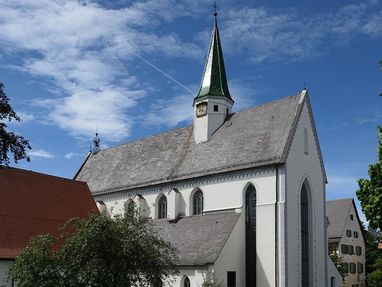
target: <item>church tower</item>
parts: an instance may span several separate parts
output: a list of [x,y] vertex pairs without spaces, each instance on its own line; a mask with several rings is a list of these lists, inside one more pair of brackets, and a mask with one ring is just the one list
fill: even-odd
[[194,99],[193,103],[194,111],[194,135],[195,143],[205,142],[224,122],[227,116],[231,113],[234,102],[230,95],[228,87],[222,51],[217,22],[217,14],[215,11],[214,16],[214,27],[205,66],[200,88],[198,95]]

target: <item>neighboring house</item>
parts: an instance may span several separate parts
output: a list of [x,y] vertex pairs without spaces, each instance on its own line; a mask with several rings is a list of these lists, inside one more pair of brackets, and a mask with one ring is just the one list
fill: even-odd
[[57,235],[65,222],[74,217],[86,218],[90,212],[98,212],[97,208],[86,183],[18,169],[5,167],[0,167],[0,281],[0,287],[9,287],[14,286],[13,282],[7,279],[6,273],[14,259],[27,244],[33,236],[43,234],[49,234]]
[[231,95],[228,88],[216,17],[201,86],[198,95],[193,99],[194,123],[188,126],[92,153],[87,158],[76,175],[75,180],[86,181],[101,210],[113,216],[123,213],[125,202],[135,202],[141,215],[152,219],[161,236],[175,245],[179,252],[178,266],[181,273],[173,278],[172,282],[163,282],[163,286],[201,286],[204,281],[213,277],[230,287],[265,287],[269,286],[312,287],[330,286],[329,280],[340,282],[339,274],[332,265],[328,266],[325,206],[325,189],[326,177],[308,93],[305,89],[293,96],[235,113],[231,110],[235,99],[244,95]]
[[328,228],[328,233],[329,253],[337,253],[347,273],[347,275],[343,284],[344,287],[365,287],[365,242],[362,230],[362,222],[361,222],[353,199],[349,198],[330,201],[327,201],[326,208],[327,216],[329,220],[330,224]]

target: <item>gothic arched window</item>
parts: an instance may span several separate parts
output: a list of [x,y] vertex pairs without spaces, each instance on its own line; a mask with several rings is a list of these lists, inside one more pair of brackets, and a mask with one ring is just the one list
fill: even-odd
[[190,287],[191,285],[190,286],[190,281],[188,277],[186,277],[184,281],[183,287]]
[[251,287],[256,286],[256,254],[256,190],[253,185],[249,185],[245,192],[246,222],[245,229],[246,239],[245,237],[246,247],[246,286]]
[[203,192],[199,189],[194,193],[193,198],[193,214],[195,215],[202,214],[204,206],[204,201]]
[[158,219],[167,218],[167,199],[165,195],[162,195],[159,200],[158,203]]
[[304,183],[301,192],[300,200],[301,202],[301,266],[302,282],[302,286],[309,287],[310,285],[310,271],[309,273],[310,267],[309,248],[310,244],[309,239],[310,236],[309,231],[310,226],[309,221],[309,209],[310,209],[308,197],[307,190]]

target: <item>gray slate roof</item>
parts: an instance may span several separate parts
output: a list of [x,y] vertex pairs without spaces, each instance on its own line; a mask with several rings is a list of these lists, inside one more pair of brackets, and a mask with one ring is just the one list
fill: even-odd
[[330,225],[329,225],[327,233],[328,238],[341,238],[343,234],[345,226],[349,216],[350,209],[353,203],[353,199],[349,198],[345,198],[347,199],[343,199],[328,201],[326,203],[326,214],[329,220]]
[[225,213],[201,215],[186,217],[182,218],[176,223],[170,223],[165,219],[153,221],[154,227],[158,232],[160,237],[169,242],[179,251],[177,264],[182,266],[197,265],[203,265],[215,262],[222,250],[234,227],[240,215],[239,213]]
[[127,189],[213,174],[229,171],[278,163],[285,161],[285,153],[288,148],[288,144],[296,124],[304,93],[288,97],[266,104],[232,114],[220,128],[204,143],[195,144],[193,137],[193,125],[189,126],[103,150],[98,153],[89,156],[74,179],[87,182],[93,194]]

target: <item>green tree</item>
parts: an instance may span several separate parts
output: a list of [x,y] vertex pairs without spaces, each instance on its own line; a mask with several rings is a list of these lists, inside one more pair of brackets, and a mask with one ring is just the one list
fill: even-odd
[[[104,215],[90,215],[89,219],[75,219],[67,223],[62,234],[58,236],[46,235],[35,237],[16,259],[9,272],[9,277],[17,281],[19,287],[35,286],[50,287],[71,286],[75,287],[142,286],[152,286],[168,279],[170,275],[177,273],[175,264],[176,256],[176,250],[168,243],[159,238],[150,222],[139,217],[127,209],[126,216],[112,219]],[[74,229],[76,232],[67,232]]]
[[367,274],[367,279],[368,285],[366,286],[373,287],[382,287],[382,270],[376,270],[374,271],[368,275]]
[[224,287],[224,284],[223,283],[219,281],[214,277],[213,279],[209,279],[209,280],[203,282],[202,287]]
[[14,162],[16,163],[20,160],[26,158],[28,162],[30,160],[26,153],[26,149],[31,149],[28,140],[21,136],[15,134],[6,130],[7,126],[5,122],[9,122],[13,120],[20,121],[20,118],[12,108],[9,103],[9,99],[6,95],[4,91],[4,85],[0,81],[0,165],[4,164],[6,165],[10,164],[9,153],[12,153]]
[[361,203],[362,210],[365,214],[366,218],[369,222],[369,224],[372,228],[382,230],[382,129],[379,125],[378,130],[378,138],[379,142],[378,151],[378,162],[374,164],[370,164],[369,167],[368,172],[370,179],[358,179],[359,189],[356,193],[358,198]]
[[345,270],[342,259],[338,256],[337,252],[333,252],[329,254],[329,256],[333,262],[336,267],[338,271],[341,275],[343,280],[345,280],[345,277],[348,275],[347,270]]

